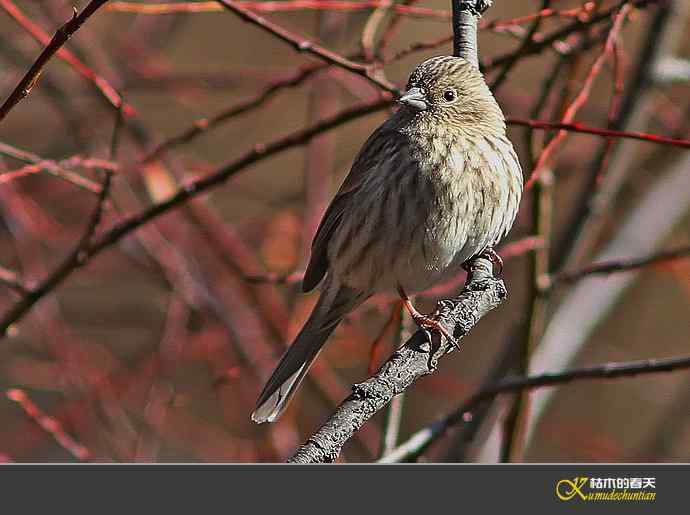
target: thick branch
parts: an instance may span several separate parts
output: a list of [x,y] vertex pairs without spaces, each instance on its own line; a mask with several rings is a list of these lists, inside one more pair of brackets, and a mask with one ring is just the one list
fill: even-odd
[[[425,331],[419,330],[379,369],[376,374],[362,383],[353,386],[353,393],[339,406],[331,417],[297,452],[289,461],[296,463],[314,463],[334,461],[347,441],[365,422],[418,379],[435,371],[440,358],[453,348],[452,344],[436,335],[431,344]],[[483,316],[496,307],[505,299],[507,293],[502,280],[494,278],[491,262],[483,257],[474,261],[470,275],[462,293],[454,300],[440,301],[438,320],[459,340],[465,336]]]

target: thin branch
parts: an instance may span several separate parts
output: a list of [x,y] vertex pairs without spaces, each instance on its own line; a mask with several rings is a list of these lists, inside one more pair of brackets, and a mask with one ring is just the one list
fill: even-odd
[[438,47],[453,42],[453,35],[449,34],[429,41],[414,42],[408,47],[398,51],[383,62],[388,63],[403,59],[404,58],[413,53],[434,49]]
[[[5,118],[12,108],[29,95],[39,78],[44,66],[57,52],[59,57],[69,62],[82,75],[87,77],[113,106],[119,108],[122,100],[115,90],[101,77],[96,75],[72,54],[65,51],[61,48],[66,42],[81,26],[92,15],[109,0],[92,0],[81,13],[77,13],[76,8],[72,19],[60,27],[36,60],[0,108],[0,122]],[[25,28],[40,42],[44,44],[47,39],[47,35],[21,12],[10,0],[0,0],[0,5],[19,23]],[[134,114],[133,108],[125,106],[125,114]]]
[[[559,239],[554,260],[555,269],[582,262],[583,257],[591,254],[594,244],[598,237],[610,206],[620,189],[637,167],[632,165],[633,154],[631,145],[624,142],[618,143],[609,156],[609,140],[600,146],[587,172],[587,179],[573,203],[572,213],[566,220],[563,226],[568,228]],[[666,3],[664,9],[657,9],[640,39],[645,42],[639,50],[636,63],[626,79],[625,92],[617,109],[618,113],[607,128],[618,130],[624,130],[631,127],[644,127],[649,114],[652,94],[650,87],[653,83],[653,71],[657,62],[665,55],[672,53],[679,43],[685,28],[686,12],[685,2],[673,0]]]
[[370,62],[374,60],[376,55],[375,46],[375,39],[379,28],[391,9],[397,7],[392,0],[383,0],[380,6],[375,9],[369,16],[363,28],[360,40],[363,55],[365,60]]
[[[441,358],[454,348],[450,342],[436,335],[430,343],[427,331],[419,330],[383,364],[377,373],[362,383],[353,386],[353,393],[340,405],[329,419],[297,452],[289,461],[297,463],[331,462],[336,459],[345,443],[367,420],[384,407],[397,395],[403,392],[418,379],[435,371]],[[481,258],[474,261],[466,286],[460,295],[454,300],[444,300],[439,303],[438,319],[459,341],[469,332],[483,316],[498,306],[505,298],[507,294],[502,280],[494,278],[492,262]]]
[[380,460],[381,463],[398,463],[416,459],[435,441],[442,437],[448,429],[456,425],[472,420],[472,413],[484,402],[490,400],[500,394],[560,385],[571,382],[589,379],[613,379],[690,369],[690,356],[680,358],[653,359],[625,362],[613,362],[595,366],[573,369],[558,373],[546,373],[529,377],[516,377],[503,379],[495,384],[482,389],[467,400],[460,408],[416,433],[404,443]]
[[264,31],[287,43],[299,52],[304,52],[317,57],[330,64],[335,65],[364,77],[383,90],[393,93],[397,93],[398,89],[395,85],[383,77],[380,69],[370,64],[356,63],[337,53],[327,49],[314,42],[292,32],[258,15],[232,0],[216,0],[224,7],[237,15],[243,20],[258,27]]
[[[101,222],[106,205],[110,193],[113,171],[105,169],[104,171],[105,175],[102,183],[97,202],[89,222],[78,246],[77,253],[77,259],[80,259],[78,255],[88,249],[97,230]],[[120,134],[123,123],[123,110],[121,106],[116,112],[116,118],[111,140],[109,158],[111,161],[115,159],[120,141]]]
[[252,98],[234,104],[209,118],[201,118],[197,120],[188,128],[162,142],[143,158],[142,162],[149,162],[158,158],[169,149],[192,141],[202,134],[237,116],[244,114],[263,105],[275,95],[284,89],[299,86],[319,71],[329,66],[327,63],[316,63],[301,67],[289,77],[273,82]]
[[[376,50],[378,55],[384,60],[388,54],[388,48],[395,37],[398,34],[404,19],[401,14],[394,11],[389,20],[387,25],[378,42],[378,46]],[[397,4],[392,4],[395,6],[411,6],[420,0],[402,0]]]
[[[384,415],[383,429],[382,433],[381,446],[379,453],[379,458],[386,455],[397,446],[399,438],[403,417],[403,411],[405,400],[405,393],[403,392],[392,399]],[[395,332],[394,337],[391,343],[394,348],[398,348],[402,342],[411,338],[416,328],[416,326],[411,318],[404,308],[401,302],[395,302],[390,323],[394,325]],[[388,333],[385,327],[379,338]],[[369,369],[369,375],[373,374],[377,369]],[[370,368],[373,363],[370,359]]]
[[480,29],[492,29],[515,26],[537,21],[552,17],[575,18],[584,22],[588,20],[589,14],[594,8],[594,2],[588,2],[585,4],[576,8],[560,10],[549,8],[544,8],[535,13],[521,16],[507,20],[494,20],[480,24]]
[[31,163],[17,169],[4,172],[0,174],[0,186],[17,179],[43,171],[53,176],[70,183],[79,188],[94,193],[100,193],[100,187],[97,183],[69,169],[78,167],[86,169],[107,170],[113,173],[119,169],[117,164],[107,160],[74,156],[58,161],[44,159],[37,155],[20,150],[0,142],[0,155],[9,156],[27,163]]
[[596,263],[577,270],[563,272],[553,275],[550,279],[548,287],[552,287],[558,284],[566,284],[575,282],[585,277],[592,275],[607,275],[612,273],[625,272],[644,268],[652,265],[690,258],[690,246],[685,246],[679,248],[658,253],[644,258],[613,260]]
[[[505,63],[498,76],[493,81],[490,86],[491,89],[495,94],[507,78],[513,68],[526,48],[530,45],[533,40],[534,36],[538,31],[544,18],[545,17],[539,16],[534,19],[534,20],[523,40],[520,45],[514,53],[512,58]],[[542,8],[539,12],[552,11],[548,8],[552,0],[542,0]]]
[[48,415],[35,404],[28,396],[25,391],[18,389],[10,389],[5,392],[6,397],[19,405],[26,415],[47,433],[51,435],[61,447],[67,451],[80,461],[90,461],[93,456],[89,449],[77,441],[66,432],[62,424],[55,418]]
[[[451,11],[401,4],[393,4],[388,0],[365,0],[359,1],[337,0],[297,0],[257,2],[240,0],[236,3],[254,12],[269,12],[328,11],[349,12],[385,8],[399,17],[401,16],[432,20],[446,21],[452,17]],[[209,13],[222,11],[222,7],[215,1],[183,2],[170,3],[166,2],[145,4],[126,1],[112,2],[106,7],[106,11],[149,15],[158,15],[192,13]],[[480,28],[489,30],[521,25],[537,20],[556,17],[586,19],[587,14],[592,11],[592,3],[589,2],[580,7],[560,10],[552,9],[544,9],[534,13],[507,20],[494,20],[482,23]]]
[[640,132],[615,130],[606,128],[592,127],[577,122],[573,123],[557,122],[509,117],[506,121],[508,125],[523,126],[537,129],[552,130],[561,130],[573,132],[590,134],[605,138],[614,138],[633,139],[663,145],[674,146],[682,148],[690,148],[690,140],[686,139],[679,139],[671,138],[654,134]]

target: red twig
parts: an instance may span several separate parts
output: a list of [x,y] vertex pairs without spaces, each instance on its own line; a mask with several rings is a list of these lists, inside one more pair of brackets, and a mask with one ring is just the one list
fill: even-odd
[[[618,119],[620,114],[622,98],[625,91],[625,69],[623,61],[625,57],[622,44],[614,44],[613,61],[613,86],[607,116],[607,124],[609,128],[614,128]],[[599,169],[595,172],[594,184],[599,186],[600,181],[603,177],[608,169],[609,163],[609,159],[616,144],[617,138],[608,138],[599,163]]]
[[592,127],[579,123],[552,122],[548,121],[517,118],[507,118],[508,125],[526,126],[537,129],[552,130],[559,130],[564,132],[573,132],[590,134],[607,138],[619,138],[634,139],[664,145],[674,146],[684,148],[690,148],[690,140],[670,138],[654,134],[631,131],[624,131],[602,128]]
[[[36,84],[45,65],[55,55],[73,67],[78,73],[91,82],[108,102],[115,107],[120,108],[122,99],[115,89],[102,77],[97,74],[87,66],[70,51],[62,47],[66,42],[96,10],[105,4],[109,0],[92,0],[80,14],[75,9],[73,18],[58,29],[52,38],[29,18],[10,0],[0,0],[0,6],[19,24],[25,29],[40,43],[46,46],[43,51],[0,108],[0,120],[1,122],[14,106],[29,95],[32,89]],[[127,115],[133,115],[136,111],[130,106],[125,104],[122,111]]]
[[[9,145],[5,143],[0,142],[0,155],[4,155],[12,158],[33,165],[40,165],[40,168],[55,176],[93,193],[98,193],[101,187],[96,183],[82,176],[65,169],[63,166],[69,167],[83,165],[85,161],[77,156],[67,159],[62,165],[51,160],[47,160],[35,154]],[[0,176],[0,184],[11,181],[13,178],[2,179],[13,172],[7,172]],[[110,163],[103,167],[107,169],[114,164]],[[33,173],[33,169],[31,169],[26,173]],[[106,162],[101,163],[106,165]]]
[[76,458],[81,461],[85,461],[91,459],[91,453],[87,448],[78,442],[67,433],[60,422],[56,419],[47,415],[34,403],[31,400],[23,390],[19,389],[11,389],[6,391],[7,398],[17,403],[24,411],[28,417],[41,427],[44,431],[52,436],[62,448],[66,450]]
[[[613,54],[614,45],[620,34],[625,19],[628,13],[632,8],[630,4],[624,4],[616,15],[615,20],[605,44],[604,50],[596,59],[585,80],[583,87],[575,98],[566,109],[560,123],[568,124],[571,123],[578,111],[588,100],[594,81],[600,73],[607,58]],[[569,132],[565,130],[559,130],[556,136],[550,140],[541,153],[528,180],[525,185],[525,190],[530,189],[546,167],[548,166],[553,155]]]
[[[329,11],[356,11],[377,9],[388,4],[387,0],[368,0],[358,1],[332,0],[295,0],[291,1],[269,1],[265,2],[245,1],[233,2],[237,5],[249,11],[258,12],[290,12],[310,10]],[[216,1],[205,1],[201,2],[159,3],[151,4],[144,4],[128,2],[113,2],[106,8],[110,11],[154,15],[178,13],[192,13],[217,12],[223,10]],[[403,5],[391,5],[391,11],[401,15],[444,20],[452,18],[449,10],[440,10]]]
[[96,193],[100,192],[100,186],[90,180],[85,178],[80,175],[68,170],[68,168],[78,167],[86,169],[107,170],[114,173],[118,168],[117,164],[107,160],[92,158],[83,158],[80,156],[74,156],[58,162],[51,160],[40,160],[33,164],[27,165],[17,169],[8,171],[0,174],[0,185],[5,184],[17,179],[45,171],[53,175],[73,184],[78,187]]

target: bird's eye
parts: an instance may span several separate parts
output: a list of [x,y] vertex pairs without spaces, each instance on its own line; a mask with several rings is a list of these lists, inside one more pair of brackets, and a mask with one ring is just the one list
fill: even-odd
[[448,89],[443,92],[443,97],[446,102],[452,102],[456,100],[457,98],[457,94],[455,90],[451,89]]

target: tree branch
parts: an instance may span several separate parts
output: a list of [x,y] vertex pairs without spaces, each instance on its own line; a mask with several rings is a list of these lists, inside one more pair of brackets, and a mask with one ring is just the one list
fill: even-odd
[[[353,386],[353,393],[340,405],[329,419],[297,452],[289,461],[296,463],[314,463],[334,461],[347,441],[365,422],[418,379],[435,371],[440,358],[453,349],[453,345],[445,339],[441,340],[438,334],[434,334],[430,345],[427,331],[419,330],[383,364],[376,374],[362,383]],[[439,301],[438,319],[459,341],[473,328],[483,316],[496,307],[506,298],[507,294],[503,281],[493,277],[492,263],[488,259],[480,258],[474,261],[470,275],[463,291],[456,299]]]

